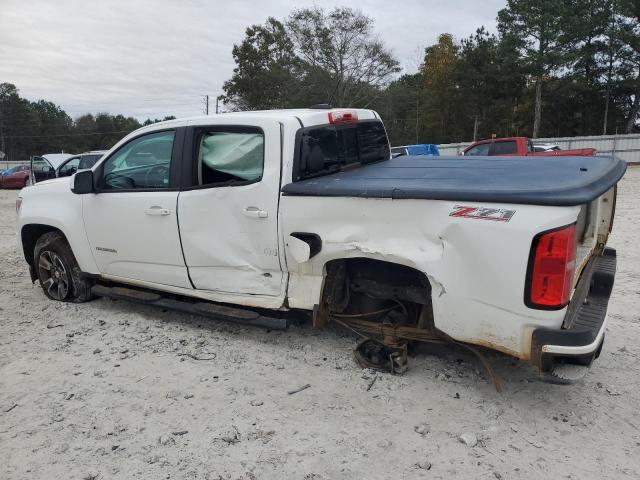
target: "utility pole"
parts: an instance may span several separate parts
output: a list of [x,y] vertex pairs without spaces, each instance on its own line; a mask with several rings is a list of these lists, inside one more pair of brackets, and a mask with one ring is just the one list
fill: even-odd
[[209,115],[209,95],[202,95],[203,99],[204,109],[205,114],[208,115]]
[[219,112],[219,102],[220,96],[217,96],[216,99],[216,106],[215,113],[218,114]]

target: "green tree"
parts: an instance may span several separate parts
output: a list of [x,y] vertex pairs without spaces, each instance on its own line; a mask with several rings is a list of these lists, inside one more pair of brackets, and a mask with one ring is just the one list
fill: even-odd
[[300,62],[294,52],[293,44],[284,25],[270,16],[264,25],[254,25],[247,28],[244,39],[240,45],[234,45],[232,53],[236,66],[230,79],[224,83],[225,101],[240,110],[249,110],[292,107],[295,100],[295,92],[299,90]]
[[622,56],[628,75],[630,87],[630,103],[625,129],[626,133],[632,133],[636,127],[640,110],[640,3],[636,0],[619,0],[620,29],[618,31],[619,38],[623,44],[623,51]]
[[7,159],[11,160],[25,158],[33,148],[39,133],[40,118],[28,100],[21,98],[15,85],[8,83],[0,83],[0,149],[7,154]]
[[537,138],[541,127],[542,115],[542,103],[543,83],[554,67],[558,66],[564,47],[561,26],[561,19],[566,18],[568,2],[561,0],[507,0],[507,7],[498,12],[498,29],[503,34],[507,34],[518,40],[520,50],[524,61],[533,79],[535,85],[534,118],[532,133],[532,138]]
[[458,60],[455,73],[457,89],[455,101],[459,104],[457,122],[463,122],[462,137],[466,139],[487,137],[494,133],[508,136],[516,133],[519,128],[517,115],[518,105],[524,89],[525,81],[517,50],[513,39],[507,36],[499,37],[488,33],[482,26],[475,34],[461,41]]
[[287,28],[293,42],[295,51],[303,63],[307,88],[322,92],[327,102],[335,106],[367,106],[378,96],[380,89],[388,85],[394,74],[400,71],[398,62],[380,40],[374,36],[374,21],[360,11],[344,7],[338,7],[327,13],[322,8],[314,7],[293,11],[287,22]]
[[31,103],[32,108],[39,118],[38,127],[33,131],[38,135],[34,143],[36,150],[60,152],[69,150],[69,142],[71,138],[73,124],[72,120],[61,107],[51,102],[43,100],[39,100]]
[[445,33],[440,35],[437,43],[425,49],[424,61],[421,67],[421,72],[426,92],[422,109],[427,127],[426,132],[432,144],[450,140],[456,137],[457,123],[454,119],[453,107],[457,105],[456,98],[456,70],[458,62],[458,54],[459,46],[455,43],[452,34]]
[[380,112],[384,119],[386,129],[391,144],[396,146],[409,144],[420,143],[425,137],[425,124],[422,111],[424,107],[425,95],[424,81],[422,74],[418,72],[413,74],[406,74],[395,80],[386,88],[380,98],[376,100],[372,107]]

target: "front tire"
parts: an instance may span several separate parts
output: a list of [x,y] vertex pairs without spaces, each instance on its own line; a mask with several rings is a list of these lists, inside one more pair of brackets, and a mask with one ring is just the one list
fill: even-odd
[[82,277],[80,269],[69,245],[65,238],[60,232],[54,231],[42,235],[36,243],[34,251],[34,267],[41,285],[46,296],[53,300],[79,303],[91,300],[91,283]]

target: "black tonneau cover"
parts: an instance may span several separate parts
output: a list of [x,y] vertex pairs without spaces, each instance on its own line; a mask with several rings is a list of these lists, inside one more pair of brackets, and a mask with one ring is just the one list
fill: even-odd
[[613,157],[598,156],[590,157],[542,157],[538,156],[522,157],[456,157],[401,156],[397,158],[345,171],[291,183],[282,188],[283,195],[312,196],[333,196],[404,199],[423,199],[562,206],[585,204],[602,194],[618,182],[626,170],[626,162]]

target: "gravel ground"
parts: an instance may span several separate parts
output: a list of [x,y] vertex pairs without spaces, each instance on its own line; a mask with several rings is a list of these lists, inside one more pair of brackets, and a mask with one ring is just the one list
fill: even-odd
[[[48,302],[39,287],[31,284],[15,235],[15,191],[0,191],[0,479],[298,479],[411,478],[540,479],[640,478],[640,394],[639,386],[640,294],[640,223],[636,214],[640,199],[640,168],[630,169],[620,185],[615,228],[609,244],[618,249],[619,261],[604,351],[583,382],[569,387],[542,384],[531,367],[496,353],[488,357],[504,381],[504,392],[498,395],[475,359],[456,349],[432,349],[410,359],[410,370],[402,377],[360,370],[351,359],[355,338],[340,330],[315,331],[306,324],[279,333],[219,323],[194,316],[104,299],[80,305]],[[294,394],[287,393],[307,384],[311,387]]]

